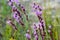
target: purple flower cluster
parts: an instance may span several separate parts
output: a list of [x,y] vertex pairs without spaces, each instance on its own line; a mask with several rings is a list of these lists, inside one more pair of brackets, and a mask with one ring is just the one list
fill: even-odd
[[27,20],[28,20],[28,14],[27,16],[26,11],[23,5],[19,4],[20,9],[21,8],[25,15]]
[[12,19],[8,19],[7,22],[7,24],[11,25],[14,30],[17,30],[16,25],[10,20]]
[[38,33],[37,30],[38,32],[36,24],[34,24],[34,34],[35,40],[38,40]]
[[33,9],[37,16],[42,15],[42,7],[38,5],[35,3],[34,3],[32,7],[33,7]]
[[[16,4],[20,2],[17,0],[9,0],[8,2],[9,6],[11,6],[12,8],[13,18],[19,23],[23,26],[24,26],[24,24],[22,20],[23,19],[21,14],[17,8],[13,3],[15,2]],[[10,5],[12,4],[12,6]]]
[[[9,0],[8,3],[9,7],[10,6],[14,6],[13,2],[14,3],[21,8],[21,9],[24,13],[26,17],[27,21],[28,20],[28,16],[25,11],[26,11],[23,5],[21,4],[20,4],[19,0]],[[12,8],[13,8],[14,7],[12,7]],[[15,11],[16,11],[16,10],[15,9]]]
[[[15,11],[13,11],[13,18],[19,23],[23,26],[24,26],[24,24],[21,19],[22,19],[20,12],[17,10]],[[13,10],[14,10],[14,9],[13,8]]]
[[40,35],[42,36],[42,40],[44,40],[45,34],[46,34],[45,31],[45,23],[42,16],[42,7],[38,5],[35,3],[34,2],[33,7],[34,11],[36,14],[39,20],[39,25]]
[[39,36],[38,35],[38,29],[40,32],[40,34],[42,38],[42,40],[44,40],[45,36],[44,38],[45,34],[43,30],[42,24],[40,22],[36,24],[34,24],[34,34],[35,40],[38,40]]
[[33,9],[34,9],[37,16],[43,28],[44,31],[44,25],[45,25],[42,15],[42,7],[34,3],[33,5]]

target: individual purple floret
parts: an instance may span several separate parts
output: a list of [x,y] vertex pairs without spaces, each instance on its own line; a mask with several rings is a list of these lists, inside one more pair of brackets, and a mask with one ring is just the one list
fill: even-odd
[[31,40],[30,30],[27,30],[27,32],[25,36],[26,36],[27,40]]
[[45,24],[44,20],[40,20],[41,25],[43,28],[43,32],[44,30]]
[[15,13],[14,13],[13,17],[18,23],[19,21],[20,20],[21,20],[19,16]]
[[34,26],[34,30],[37,30],[37,27],[35,23]]
[[42,30],[43,30],[42,25],[41,23],[37,24],[39,25],[39,29]]
[[8,0],[8,5],[11,6],[13,6],[13,2],[9,1]]
[[36,10],[35,13],[36,11],[36,15],[42,15],[42,11]]

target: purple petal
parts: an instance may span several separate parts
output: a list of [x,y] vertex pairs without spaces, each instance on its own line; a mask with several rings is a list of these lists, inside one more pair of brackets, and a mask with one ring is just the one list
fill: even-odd
[[30,34],[26,33],[26,38],[31,38]]

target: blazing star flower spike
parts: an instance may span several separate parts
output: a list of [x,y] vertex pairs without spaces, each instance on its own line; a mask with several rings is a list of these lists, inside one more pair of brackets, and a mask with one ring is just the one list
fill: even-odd
[[24,24],[21,19],[17,14],[14,14],[13,17],[17,22],[23,26],[24,26]]
[[28,20],[28,15],[26,14],[26,10],[23,5],[20,5],[21,8],[25,15],[27,20]]
[[17,22],[19,22],[20,18],[16,13],[13,15],[13,17]]
[[14,13],[13,11],[13,18],[18,18],[16,17],[22,18],[20,12],[19,14],[16,10]]
[[17,14],[21,19],[22,17],[20,11],[14,6],[12,8],[13,13]]
[[42,26],[39,25],[39,29],[42,30],[43,29]]
[[34,32],[34,34],[35,40],[38,40],[38,34],[36,29]]
[[13,18],[17,18],[17,14],[18,16],[17,12],[14,12],[13,14]]
[[7,24],[11,25],[14,30],[17,30],[16,26],[11,20],[10,18],[8,21],[7,19]]
[[14,0],[14,1],[18,6],[20,2],[20,0]]

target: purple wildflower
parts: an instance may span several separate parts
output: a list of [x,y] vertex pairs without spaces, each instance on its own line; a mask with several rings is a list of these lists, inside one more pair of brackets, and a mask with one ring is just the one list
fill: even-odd
[[25,13],[25,9],[23,5],[21,5],[22,12],[23,10]]
[[20,19],[21,20],[19,16],[15,15],[15,19],[18,23]]
[[41,7],[38,5],[34,3],[33,7],[34,11],[38,17],[40,21],[40,17],[42,20],[42,7]]
[[38,5],[34,3],[33,8],[40,22],[39,28],[40,32],[41,37],[42,35],[42,40],[44,40],[45,36],[45,34],[46,34],[44,30],[45,30],[45,24],[42,17],[42,7],[41,7]]
[[[19,0],[10,0],[9,4],[12,8],[13,11],[17,11],[20,17],[21,17],[20,13],[17,9],[13,4],[15,1],[16,5],[20,6],[22,10],[26,16],[26,19],[28,20],[28,15],[26,14],[24,6],[20,4]],[[12,5],[12,6],[11,5]]]
[[38,31],[37,33],[38,29],[37,31],[37,26],[38,25],[34,24],[34,34],[33,32],[35,40],[38,40]]
[[24,24],[21,19],[18,15],[16,11],[13,16],[13,17],[17,22],[23,26],[24,26]]
[[36,15],[42,15],[42,11],[36,10],[35,13],[36,11]]
[[39,29],[41,37],[43,33],[43,29],[41,25],[39,23]]
[[42,30],[43,29],[41,25],[41,22],[39,25],[39,29]]
[[21,18],[22,18],[21,14],[15,6],[13,6],[12,9],[14,13],[18,13],[16,14]]
[[27,32],[25,36],[26,36],[27,40],[31,40],[30,31],[28,29]]
[[14,30],[17,30],[16,26],[11,20],[10,18],[8,21],[7,19],[7,24],[11,25]]
[[42,20],[40,21],[42,25],[41,25],[43,28],[43,32],[44,30],[45,24],[44,20]]
[[26,33],[26,38],[29,40],[31,40],[30,34],[28,33]]
[[15,5],[12,6],[12,10],[13,12],[17,11],[17,9]]
[[34,30],[37,30],[37,27],[35,23],[34,26]]
[[34,34],[35,40],[38,40],[38,34],[36,29],[34,32]]
[[32,7],[36,9],[38,8],[36,7],[38,7],[36,3],[33,3]]
[[28,14],[27,16],[26,11],[23,5],[21,4],[19,4],[19,5],[21,9],[24,13],[26,17],[27,21],[28,19]]
[[42,40],[44,40],[46,32],[45,34],[45,31],[43,29],[42,23],[39,23],[39,28],[40,34],[42,38]]
[[34,3],[32,7],[35,9],[33,10],[37,10],[42,11],[42,7],[35,3]]
[[23,5],[21,5],[21,8],[25,15],[27,20],[28,20],[28,14],[27,16],[26,11]]

